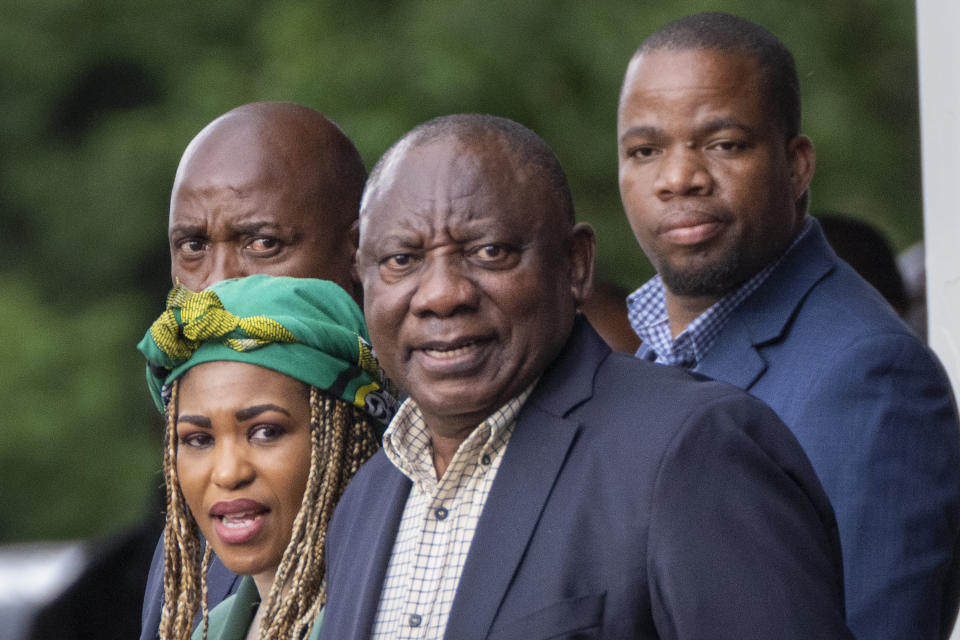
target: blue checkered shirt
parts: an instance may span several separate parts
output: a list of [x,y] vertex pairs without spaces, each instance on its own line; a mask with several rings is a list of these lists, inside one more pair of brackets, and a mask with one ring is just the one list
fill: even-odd
[[[734,310],[762,285],[782,259],[782,255],[747,281],[736,290],[716,302],[691,322],[676,338],[672,337],[665,299],[665,289],[661,278],[658,274],[626,298],[630,324],[643,342],[635,356],[659,363],[693,369],[701,362],[716,339]],[[784,254],[788,253],[809,231],[812,225],[810,218]]]

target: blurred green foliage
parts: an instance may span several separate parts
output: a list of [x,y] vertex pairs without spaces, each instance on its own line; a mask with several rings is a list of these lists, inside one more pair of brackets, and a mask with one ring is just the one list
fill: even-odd
[[795,53],[804,90],[805,128],[819,151],[812,206],[860,215],[880,226],[900,249],[921,237],[921,217],[913,3],[894,0],[796,3],[774,0],[673,1],[488,0],[375,2],[371,0],[206,3],[176,0],[160,3],[112,0],[5,2],[0,32],[0,244],[0,321],[5,329],[0,345],[0,395],[6,420],[0,438],[0,541],[85,537],[103,533],[144,515],[159,483],[159,427],[142,382],[142,365],[133,347],[159,309],[169,280],[165,230],[169,191],[180,152],[199,129],[226,109],[254,100],[289,100],[312,106],[334,119],[355,141],[369,167],[402,132],[433,116],[457,111],[488,112],[512,118],[538,131],[555,149],[569,173],[580,218],[592,222],[599,233],[599,274],[629,288],[651,275],[622,215],[616,181],[615,112],[620,80],[628,58],[640,40],[668,19],[710,7],[744,15],[775,31]]

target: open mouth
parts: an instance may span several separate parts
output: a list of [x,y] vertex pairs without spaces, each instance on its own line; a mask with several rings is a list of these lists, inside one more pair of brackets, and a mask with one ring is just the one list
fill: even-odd
[[210,510],[210,514],[214,520],[214,527],[218,535],[226,544],[238,544],[246,542],[256,536],[263,524],[264,518],[270,511],[267,507],[255,501],[243,499],[230,502],[224,502],[218,503]]
[[240,513],[215,517],[214,525],[218,536],[222,541],[228,544],[240,544],[251,541],[259,532],[264,522],[264,513]]
[[429,356],[440,359],[453,359],[468,354],[479,346],[479,341],[472,340],[467,342],[452,346],[440,348],[424,348],[423,351]]
[[486,360],[490,351],[488,347],[495,341],[492,337],[478,337],[474,336],[448,341],[431,341],[424,344],[414,350],[414,355],[422,367],[444,376],[456,376],[469,374]]
[[232,514],[228,515],[218,516],[222,522],[223,526],[229,529],[240,529],[251,526],[253,523],[260,515],[259,513],[251,513]]

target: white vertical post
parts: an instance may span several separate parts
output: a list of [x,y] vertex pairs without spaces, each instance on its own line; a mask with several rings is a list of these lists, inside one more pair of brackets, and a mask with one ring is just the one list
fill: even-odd
[[930,343],[948,370],[956,393],[960,382],[960,74],[957,70],[960,60],[960,4],[955,0],[917,0],[917,12],[924,211],[929,333]]
[[[945,366],[952,381],[955,396],[959,398],[960,382],[960,74],[957,70],[960,60],[960,4],[957,0],[916,0],[918,41],[925,239],[927,300],[930,344]],[[960,624],[954,628],[951,640],[960,640]]]

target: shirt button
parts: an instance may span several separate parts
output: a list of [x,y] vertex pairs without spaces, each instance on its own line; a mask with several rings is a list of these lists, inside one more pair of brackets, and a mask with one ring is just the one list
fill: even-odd
[[448,513],[448,509],[440,507],[435,510],[435,517],[439,520],[443,520],[447,517]]
[[419,627],[422,621],[422,617],[417,614],[413,614],[409,616],[409,627]]
[[484,465],[488,465],[491,463],[491,459],[489,455],[485,454],[481,457],[481,463]]

